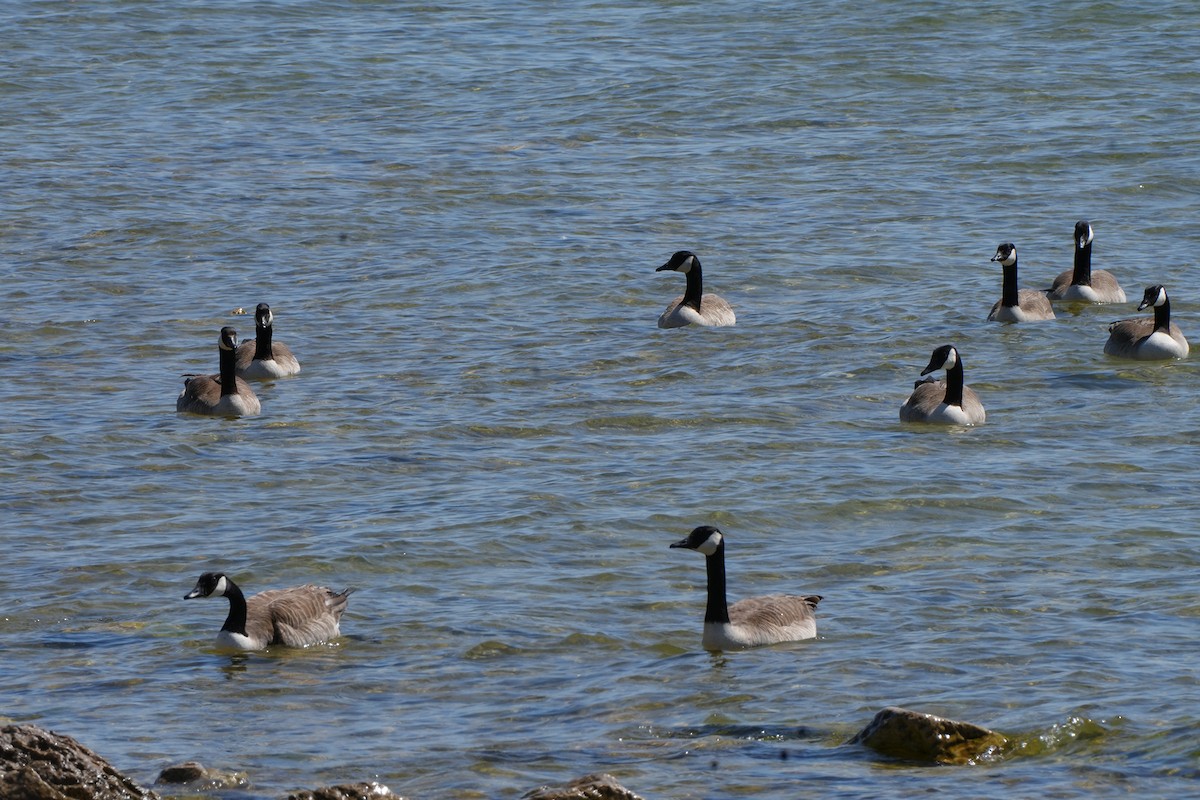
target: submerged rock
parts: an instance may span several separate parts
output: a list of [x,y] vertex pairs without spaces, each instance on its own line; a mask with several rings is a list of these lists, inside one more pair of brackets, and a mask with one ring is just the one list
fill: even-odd
[[314,790],[306,790],[288,795],[287,800],[377,800],[381,798],[394,798],[402,800],[385,786],[372,782],[361,782],[363,783],[338,785]]
[[244,774],[233,772],[224,772],[208,768],[196,761],[189,761],[184,763],[168,767],[162,770],[156,780],[155,784],[187,785],[194,788],[227,788],[245,785],[246,781]]
[[908,761],[942,764],[967,764],[975,762],[985,755],[994,754],[1007,743],[1007,738],[993,731],[970,723],[960,722],[896,707],[888,707],[878,713],[870,723],[850,740],[849,744],[861,744],[887,756]]
[[604,773],[586,775],[562,787],[541,786],[523,795],[526,800],[642,800],[639,796],[620,785],[613,776]]
[[0,796],[6,800],[157,800],[157,795],[140,787],[116,770],[111,764],[70,737],[57,734],[32,725],[8,725],[0,729]]
[[180,784],[187,784],[203,780],[207,774],[207,768],[198,762],[191,761],[178,765],[171,766],[162,770],[155,783]]

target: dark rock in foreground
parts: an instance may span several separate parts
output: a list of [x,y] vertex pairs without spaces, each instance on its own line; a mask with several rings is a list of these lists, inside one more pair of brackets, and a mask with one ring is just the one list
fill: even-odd
[[7,800],[157,800],[157,794],[143,789],[121,774],[109,763],[72,738],[56,734],[31,725],[10,725],[0,728],[0,798]]
[[988,729],[969,723],[959,722],[895,707],[889,707],[879,712],[865,728],[850,740],[849,744],[861,744],[889,757],[914,762],[944,764],[968,764],[977,762],[981,757],[997,753],[1008,742],[1005,737]]
[[313,790],[307,790],[288,795],[287,800],[379,800],[379,798],[394,798],[402,800],[386,787],[376,783],[364,783],[340,785]]
[[[121,774],[106,761],[70,737],[59,735],[31,725],[10,725],[0,729],[0,800],[161,800],[154,792],[143,789]],[[562,787],[539,787],[524,795],[529,800],[642,800],[639,796],[621,786],[611,775],[593,773]],[[245,784],[244,775],[211,770],[194,761],[163,769],[157,783],[188,787],[192,790],[217,789]],[[286,800],[404,800],[374,781],[295,792]]]
[[590,774],[578,779],[563,787],[542,786],[525,794],[526,800],[642,800],[639,796],[620,785],[613,776],[606,774]]

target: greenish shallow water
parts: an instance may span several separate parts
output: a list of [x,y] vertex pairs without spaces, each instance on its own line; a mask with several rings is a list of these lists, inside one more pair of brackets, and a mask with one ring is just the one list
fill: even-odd
[[[1169,286],[1178,323],[1196,339],[1196,41],[1200,12],[1148,4],[737,4],[463,3],[42,3],[3,7],[0,157],[4,180],[0,446],[4,676],[0,714],[72,734],[147,784],[162,766],[191,758],[251,776],[237,797],[268,798],[297,787],[374,778],[412,798],[515,797],[537,785],[606,769],[644,797],[868,798],[934,792],[997,798],[1187,795],[1197,780],[1197,413],[1195,363],[1132,364],[1103,357],[1104,326],[1134,306],[1065,309],[1049,324],[1004,327],[982,321],[1001,288],[990,257],[1001,240],[1018,243],[1023,286],[1044,286],[1070,263],[1074,220],[1094,222],[1096,265],[1116,272],[1132,298],[1151,282]],[[227,569],[250,591],[312,580],[357,588],[337,646],[229,658],[209,649],[224,609],[180,600],[203,569]],[[819,640],[715,657],[699,649],[703,563],[666,546],[702,522],[727,531],[732,594],[781,590],[822,594]],[[252,318],[229,314],[266,300],[305,371],[261,389],[263,416],[238,422],[176,417],[180,373],[215,369],[215,332],[226,323],[251,336]],[[975,768],[931,769],[883,764],[842,742],[890,703],[971,720],[1013,736],[1009,757]],[[936,345],[955,342],[990,418],[975,431],[900,426],[896,411]],[[658,331],[653,322],[683,280],[653,270],[680,247],[701,255],[708,285],[735,305],[735,329]]]

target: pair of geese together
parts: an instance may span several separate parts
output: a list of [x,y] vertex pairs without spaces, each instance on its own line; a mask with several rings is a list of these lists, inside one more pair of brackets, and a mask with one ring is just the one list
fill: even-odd
[[[1126,302],[1126,296],[1113,275],[1107,271],[1090,269],[1094,231],[1088,221],[1076,222],[1074,268],[1057,275],[1049,291],[1018,289],[1016,247],[1011,243],[1001,244],[992,260],[1003,267],[1002,298],[991,309],[988,321],[1021,322],[1055,319],[1050,299],[1101,304]],[[975,392],[964,385],[961,357],[952,345],[944,345],[935,350],[922,376],[944,368],[947,374],[944,382],[927,379],[916,383],[913,392],[900,409],[900,420],[912,422],[933,422],[964,425],[982,425],[986,418],[984,407]],[[1153,317],[1130,318],[1110,323],[1104,350],[1107,355],[1140,360],[1164,360],[1187,357],[1190,348],[1180,329],[1170,318],[1170,301],[1164,285],[1153,285],[1146,288],[1137,310],[1154,309]]]
[[[303,647],[324,643],[340,635],[340,623],[352,589],[336,592],[326,587],[309,585],[262,592],[248,599],[229,576],[220,572],[204,572],[184,599],[226,597],[229,602],[229,614],[216,638],[216,646],[225,650],[259,650],[272,645]],[[705,555],[707,570],[707,600],[702,639],[703,648],[713,651],[732,650],[814,638],[816,634],[815,608],[822,598],[818,595],[801,596],[781,594],[747,598],[729,605],[726,596],[725,549],[724,534],[714,526],[701,526],[669,547],[693,550]]]
[[211,375],[186,375],[183,389],[177,399],[177,411],[204,415],[234,417],[258,415],[261,410],[261,402],[245,379],[270,380],[294,375],[300,372],[299,362],[287,345],[273,340],[273,315],[267,303],[258,303],[255,314],[256,339],[237,343],[237,331],[228,325],[222,328],[218,339],[219,357],[219,372]]

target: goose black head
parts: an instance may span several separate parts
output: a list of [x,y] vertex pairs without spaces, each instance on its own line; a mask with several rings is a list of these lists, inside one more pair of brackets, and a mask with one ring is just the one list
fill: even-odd
[[1082,249],[1092,242],[1094,235],[1092,227],[1088,221],[1084,220],[1080,220],[1075,224],[1074,235],[1077,249]]
[[267,303],[259,303],[256,308],[255,314],[256,328],[268,328],[272,326],[273,322],[273,315],[269,306]]
[[216,572],[206,572],[200,575],[194,588],[183,599],[189,599],[204,598],[224,595],[228,587],[229,582],[224,573]]
[[955,367],[959,362],[958,354],[955,348],[951,345],[943,345],[934,350],[927,366],[922,370],[921,375],[923,376],[942,369],[949,370]]
[[1164,286],[1160,285],[1153,285],[1146,288],[1144,292],[1143,298],[1138,307],[1139,311],[1152,307],[1158,308],[1164,305],[1168,301],[1167,293]]
[[1016,249],[1014,243],[1003,243],[998,246],[996,253],[990,260],[999,263],[1003,266],[1009,266],[1016,263],[1017,257]]
[[699,260],[692,251],[681,250],[673,254],[669,261],[656,269],[656,271],[675,271],[685,273],[689,273],[694,266],[699,267]]
[[671,545],[670,548],[679,548],[695,550],[707,556],[713,555],[723,544],[723,535],[721,531],[713,526],[704,525],[693,529],[687,537]]

